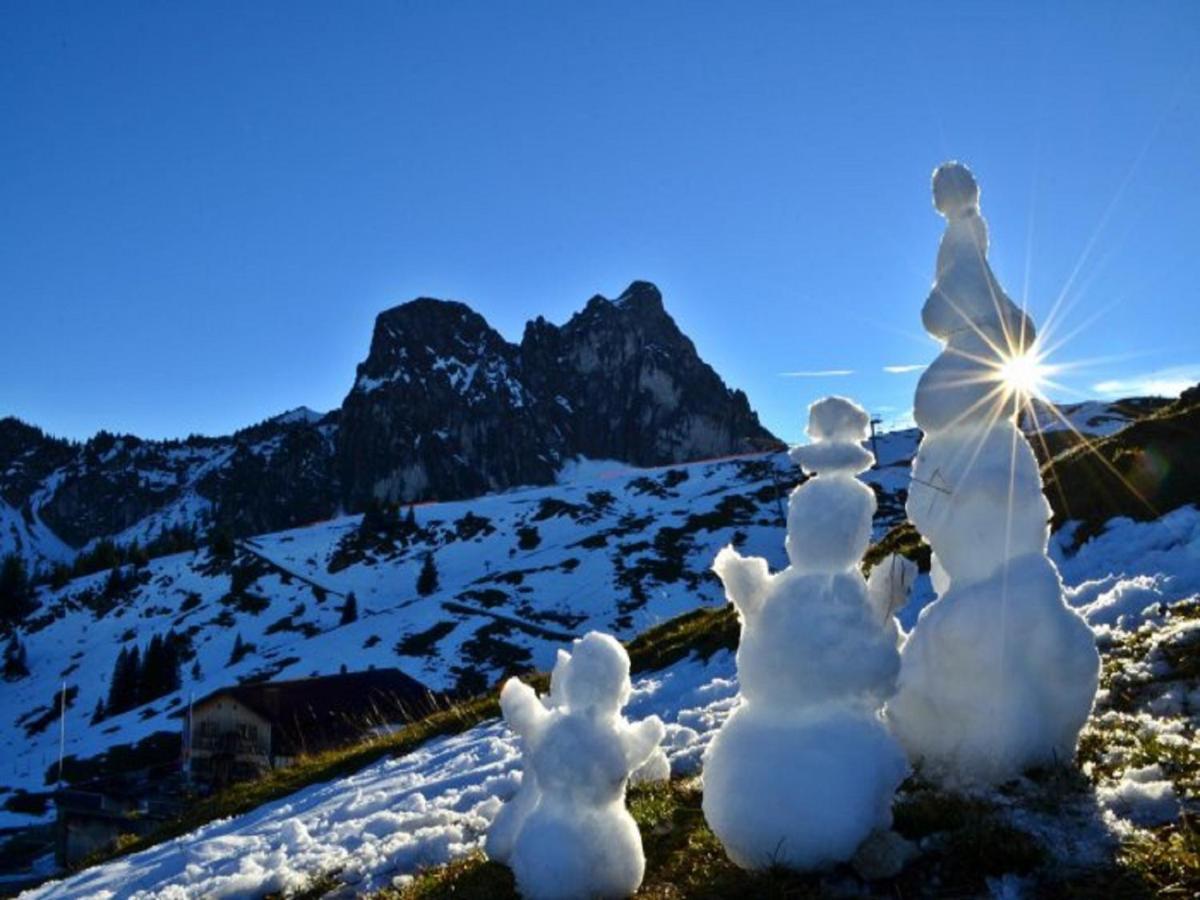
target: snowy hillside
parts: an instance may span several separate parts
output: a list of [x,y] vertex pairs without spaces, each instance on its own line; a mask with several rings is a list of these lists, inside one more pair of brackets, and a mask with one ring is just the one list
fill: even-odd
[[[56,696],[67,684],[66,748],[68,781],[90,773],[80,762],[161,733],[153,757],[171,759],[187,699],[245,679],[336,673],[340,668],[399,667],[434,689],[478,691],[513,669],[546,669],[562,642],[595,628],[626,638],[695,607],[724,603],[720,588],[707,570],[716,551],[729,542],[780,563],[780,502],[800,475],[781,453],[642,470],[615,463],[576,465],[564,484],[415,508],[415,531],[364,532],[358,515],[241,541],[230,558],[215,557],[206,549],[75,580],[59,591],[41,588],[38,608],[18,633],[28,653],[29,676],[8,684],[0,700],[0,715],[9,725],[0,736],[0,780],[7,807],[0,817],[2,826],[30,822],[28,797],[15,801],[13,791],[44,792],[54,781],[58,748]],[[106,701],[118,654],[171,632],[183,640],[182,686],[157,700],[93,722],[98,704]],[[908,430],[879,439],[880,467],[862,476],[880,487],[877,537],[902,517],[903,491],[917,433]],[[437,569],[437,588],[423,597],[415,586],[427,555]],[[353,591],[358,620],[343,625],[342,606]],[[238,638],[250,649],[240,660],[230,661]]]
[[[1104,689],[1084,736],[1081,758],[1088,783],[1069,787],[1023,779],[997,792],[986,791],[962,801],[994,817],[1017,835],[1033,835],[1049,856],[1043,864],[1053,877],[1105,875],[1120,843],[1153,839],[1147,829],[1177,820],[1182,809],[1195,813],[1195,771],[1200,752],[1194,708],[1198,689],[1193,665],[1186,664],[1200,631],[1200,510],[1184,507],[1150,524],[1116,520],[1101,534],[1068,557],[1069,529],[1055,539],[1053,550],[1069,587],[1068,598],[1093,627],[1105,658]],[[381,761],[349,777],[312,787],[239,817],[210,824],[193,833],[32,892],[28,897],[150,897],[169,887],[177,897],[253,896],[301,888],[324,875],[330,888],[346,884],[354,894],[405,881],[418,869],[460,857],[479,847],[487,825],[517,784],[518,752],[511,734],[494,720],[452,737],[434,740],[405,757]],[[668,724],[667,746],[674,776],[696,773],[703,748],[730,709],[736,686],[732,654],[721,650],[706,659],[693,657],[636,680],[630,716],[661,715]],[[992,883],[995,891],[1021,891],[1034,881],[1001,870]],[[910,628],[931,592],[923,575],[915,599],[904,611],[903,623]],[[941,853],[936,834],[920,843],[919,855]],[[899,807],[929,799],[902,795]],[[837,874],[833,884],[846,888],[845,874]],[[647,882],[656,878],[653,856]]]

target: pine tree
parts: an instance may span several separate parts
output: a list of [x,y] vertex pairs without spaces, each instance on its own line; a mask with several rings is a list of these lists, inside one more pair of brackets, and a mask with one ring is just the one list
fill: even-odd
[[439,580],[437,568],[432,553],[426,553],[416,584],[417,592],[422,596],[428,596],[438,589]]
[[182,688],[182,677],[181,672],[182,664],[183,640],[172,630],[168,631],[164,640],[163,661],[165,684],[164,693],[169,693]]
[[341,610],[341,617],[340,624],[344,625],[352,623],[358,619],[358,613],[356,595],[351,591],[346,596],[345,602]]
[[56,562],[53,566],[51,570],[49,582],[52,589],[59,590],[67,585],[71,579],[72,575],[71,568],[60,562]]
[[104,592],[105,597],[110,599],[115,598],[126,591],[127,581],[121,568],[120,564],[115,564],[110,570],[105,583]]
[[255,650],[255,645],[244,642],[240,633],[236,637],[234,646],[230,655],[229,664],[232,665],[237,663],[247,655]]
[[131,648],[122,648],[114,665],[106,709],[108,715],[114,715],[135,707],[139,702],[139,695],[142,678],[142,667],[140,651],[136,645]]
[[32,586],[30,582],[24,559],[18,553],[8,553],[0,564],[0,622],[11,624],[19,622],[34,608]]
[[165,693],[164,684],[166,677],[163,642],[161,636],[155,635],[148,645],[143,658],[141,669],[138,673],[137,686],[138,705],[149,702]]
[[372,497],[365,509],[359,527],[360,533],[367,537],[372,537],[389,531],[390,521],[388,509],[379,499]]
[[16,681],[29,675],[26,650],[16,633],[13,633],[3,655],[3,677],[9,681]]
[[91,720],[91,724],[95,725],[102,721],[105,717],[106,712],[103,699],[98,699]]
[[215,558],[228,560],[234,557],[236,550],[236,546],[232,532],[227,528],[214,526],[210,532],[208,540],[210,555]]
[[121,705],[121,698],[123,683],[128,665],[128,652],[126,648],[122,647],[114,664],[112,675],[110,679],[107,709],[115,713]]
[[191,670],[191,679],[194,681],[199,681],[203,679],[203,675],[201,666],[198,658],[194,663]]

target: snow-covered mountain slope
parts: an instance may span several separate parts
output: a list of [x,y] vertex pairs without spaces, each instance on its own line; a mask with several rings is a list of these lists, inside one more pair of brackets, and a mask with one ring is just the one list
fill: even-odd
[[[1068,599],[1092,624],[1105,657],[1105,687],[1084,737],[1083,763],[1090,785],[1050,795],[1029,780],[979,798],[995,806],[1014,829],[1034,836],[1056,866],[1078,870],[1108,864],[1119,842],[1146,835],[1145,829],[1175,821],[1182,810],[1195,811],[1194,780],[1200,755],[1195,698],[1200,690],[1193,665],[1185,664],[1200,634],[1200,511],[1187,506],[1149,524],[1114,519],[1103,532],[1068,557],[1069,528],[1056,538],[1053,549],[1069,586]],[[512,734],[492,720],[456,736],[434,740],[403,758],[383,760],[349,777],[311,787],[245,815],[213,823],[167,843],[30,892],[29,897],[193,897],[248,896],[299,888],[325,874],[357,893],[404,880],[421,867],[453,859],[480,847],[487,825],[518,783],[518,751]],[[669,723],[666,743],[674,776],[696,772],[704,746],[730,709],[737,686],[732,654],[721,650],[706,660],[693,657],[638,679],[628,712],[633,718],[655,713]],[[931,592],[923,575],[914,601],[903,612],[904,625],[910,628]]]
[[[715,551],[731,540],[780,562],[781,499],[799,475],[781,453],[648,470],[590,465],[577,468],[582,478],[571,483],[415,508],[415,531],[396,518],[380,532],[365,532],[357,515],[241,541],[231,558],[214,557],[207,549],[76,579],[60,590],[40,589],[39,606],[17,633],[26,650],[30,672],[0,693],[0,785],[6,790],[45,791],[54,779],[58,749],[56,695],[67,684],[66,748],[68,781],[89,773],[79,762],[162,731],[177,736],[186,699],[244,679],[336,673],[339,669],[398,666],[434,689],[479,690],[510,670],[547,667],[561,642],[595,627],[629,638],[659,621],[724,598],[707,570]],[[106,701],[118,654],[174,630],[185,646],[181,688],[133,710],[92,722],[98,705]],[[429,555],[438,572],[437,587],[425,597],[417,591],[418,574]],[[349,593],[355,593],[358,619],[343,625],[342,608]],[[0,812],[0,826],[31,821],[24,813]],[[254,648],[237,662],[230,659],[237,638]],[[893,498],[879,527],[883,530],[899,507]],[[157,754],[173,752],[168,741]]]
[[1027,432],[1040,431],[1047,433],[1070,431],[1093,437],[1106,437],[1117,432],[1133,421],[1151,413],[1169,404],[1169,399],[1157,397],[1144,397],[1110,401],[1085,401],[1076,403],[1054,404],[1038,399],[1031,399],[1029,408],[1022,415],[1022,426]]
[[[102,432],[81,445],[59,440],[13,418],[0,419],[0,556],[13,551],[23,556],[31,570],[46,570],[105,539],[145,546],[166,531],[179,528],[202,535],[217,522],[241,535],[270,531],[328,518],[342,508],[361,509],[346,498],[339,467],[393,484],[424,482],[430,496],[455,496],[514,483],[543,481],[565,454],[630,454],[624,458],[702,457],[745,441],[737,435],[765,433],[746,417],[744,397],[733,404],[745,420],[736,435],[681,438],[678,446],[624,445],[609,433],[629,430],[618,423],[610,428],[589,427],[589,409],[603,406],[604,390],[596,385],[611,375],[663,394],[661,369],[704,367],[711,391],[726,390],[661,308],[661,299],[647,285],[649,318],[635,318],[638,328],[656,328],[644,341],[645,362],[631,357],[601,379],[592,370],[566,388],[544,374],[554,368],[562,337],[553,325],[532,323],[522,351],[531,359],[523,370],[540,393],[566,390],[540,406],[571,419],[548,430],[573,434],[539,457],[534,471],[486,472],[449,443],[457,426],[447,416],[450,399],[427,403],[425,425],[410,420],[417,400],[407,394],[388,402],[407,411],[401,422],[375,391],[364,400],[361,376],[346,401],[356,412],[347,423],[343,409],[323,414],[302,406],[225,437],[191,437],[182,441],[153,441]],[[1045,437],[1034,446],[1054,453],[1071,444],[1075,431],[1091,437],[1107,436],[1167,403],[1154,397],[1050,406],[1038,400],[1022,421],[1027,430],[1039,429]],[[413,336],[388,324],[407,304],[380,317],[387,341],[377,335],[369,370],[396,382],[411,381],[425,391],[444,380],[447,397],[460,398],[467,377],[486,362],[450,367],[446,357],[432,356],[421,364],[430,370],[415,382]],[[631,302],[595,300],[562,330],[582,359],[600,352],[589,343],[602,338],[611,343],[630,328]],[[375,439],[409,454],[421,449],[420,471],[374,445]],[[528,389],[517,384],[511,391],[523,416],[534,416]],[[496,414],[505,440],[514,440],[507,404],[501,403]],[[667,403],[660,415],[687,416],[700,400],[680,404]],[[482,415],[477,397],[464,407],[471,423]],[[372,462],[345,442],[371,444]],[[675,431],[706,430],[702,418]],[[505,350],[517,367],[516,348]],[[649,395],[638,402],[658,408]],[[664,341],[674,348],[665,360]]]
[[[414,508],[415,530],[396,517],[380,532],[368,532],[357,515],[240,541],[232,558],[214,557],[208,549],[153,560],[140,569],[131,566],[74,580],[61,590],[40,589],[38,609],[17,633],[27,652],[30,675],[6,685],[0,704],[0,790],[45,792],[56,775],[58,748],[57,693],[67,684],[66,748],[68,781],[97,771],[80,763],[118,746],[131,746],[158,732],[177,736],[186,700],[245,679],[301,677],[374,667],[398,667],[435,690],[479,691],[510,671],[547,668],[562,642],[596,628],[627,638],[685,611],[725,602],[718,583],[708,570],[716,551],[730,542],[782,566],[781,513],[800,472],[779,452],[653,469],[601,463],[576,464],[563,484]],[[179,688],[145,705],[93,722],[99,704],[106,702],[118,654],[174,631],[185,647]],[[879,496],[876,538],[903,517],[904,485],[918,433],[906,430],[878,438],[879,467],[862,475]],[[437,569],[437,588],[423,597],[416,586],[427,555]],[[342,607],[351,591],[355,596],[358,620],[343,625]],[[24,813],[3,810],[0,826],[31,821]],[[151,759],[171,758],[174,744],[160,739]],[[230,661],[237,639],[253,649],[238,661]]]

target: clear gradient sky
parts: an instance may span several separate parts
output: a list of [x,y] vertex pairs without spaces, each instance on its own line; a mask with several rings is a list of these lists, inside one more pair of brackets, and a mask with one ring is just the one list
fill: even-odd
[[890,421],[908,411],[917,373],[883,371],[928,362],[937,350],[918,325],[942,225],[929,203],[928,174],[943,158],[963,158],[980,177],[998,277],[1041,321],[1067,284],[1063,333],[1082,328],[1057,357],[1100,361],[1067,376],[1068,398],[1166,389],[1200,379],[1200,71],[1200,3],[901,3],[521,2],[7,2],[0,6],[0,415],[16,414],[57,434],[81,439],[101,428],[156,437],[225,432],[298,405],[332,409],[350,387],[377,311],[420,295],[466,300],[512,341],[536,314],[562,322],[595,292],[614,296],[635,278],[657,282],[672,314],[726,381],[746,390],[768,428],[799,440],[804,405],[827,392],[850,394]]

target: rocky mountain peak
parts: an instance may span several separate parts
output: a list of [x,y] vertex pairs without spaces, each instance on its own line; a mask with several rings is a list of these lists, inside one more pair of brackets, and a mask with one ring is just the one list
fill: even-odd
[[768,436],[741,393],[729,390],[665,311],[659,289],[649,282],[635,281],[614,301],[597,294],[562,327],[540,317],[527,324],[520,346],[508,343],[476,313],[461,304],[423,298],[387,311],[378,317],[371,350],[342,409],[340,444],[341,476],[348,508],[360,508],[373,499],[395,502],[432,498],[445,499],[517,484],[547,483],[564,460],[579,455],[652,465],[745,451],[748,439]]
[[215,525],[240,534],[261,533],[367,507],[370,503],[463,498],[516,486],[552,483],[565,461],[580,456],[658,465],[746,451],[752,438],[767,436],[742,393],[727,388],[666,311],[660,291],[650,282],[635,281],[613,300],[597,295],[562,326],[540,317],[528,323],[519,345],[508,342],[478,313],[465,303],[422,297],[380,312],[375,321],[370,347],[340,408],[321,414],[301,407],[222,437],[163,442],[101,433],[83,445],[56,440],[12,418],[0,422],[0,547],[17,547],[32,560],[68,559],[75,550],[100,537],[147,542],[169,527],[196,528],[198,535]]
[[662,296],[656,285],[648,281],[634,280],[614,302],[615,305],[634,310],[660,313],[664,312]]

